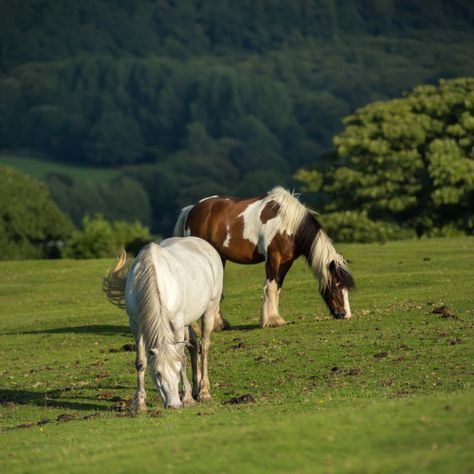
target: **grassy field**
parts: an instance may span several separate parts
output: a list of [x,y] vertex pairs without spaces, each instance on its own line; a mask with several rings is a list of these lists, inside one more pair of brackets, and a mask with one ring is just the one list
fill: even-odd
[[[474,299],[473,282],[474,238],[463,238],[339,246],[355,275],[357,288],[350,297],[354,317],[348,321],[330,320],[312,276],[302,260],[290,271],[282,293],[281,313],[289,323],[285,328],[258,330],[264,267],[229,265],[226,271],[224,314],[235,325],[231,331],[213,334],[210,363],[212,403],[178,411],[164,411],[147,376],[149,412],[133,417],[124,409],[135,390],[134,353],[122,349],[132,342],[124,314],[106,301],[100,290],[102,277],[111,261],[73,261],[1,262],[0,309],[0,434],[1,444],[0,471],[9,473],[174,472],[215,472],[400,473],[474,473],[474,397],[472,392]],[[245,394],[253,395],[254,403],[229,404],[225,402]],[[443,305],[448,307],[443,315],[432,312]]]
[[24,155],[4,154],[0,154],[0,165],[4,165],[11,166],[35,178],[40,179],[44,178],[48,173],[60,173],[77,179],[104,182],[109,181],[120,174],[120,169],[116,168],[105,168],[82,166],[69,165],[44,159]]

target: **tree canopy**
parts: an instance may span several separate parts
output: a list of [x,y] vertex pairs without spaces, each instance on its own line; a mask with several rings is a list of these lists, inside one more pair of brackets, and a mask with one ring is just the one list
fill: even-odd
[[[441,80],[437,86],[427,85],[418,86],[403,98],[369,104],[344,119],[345,130],[334,138],[335,156],[328,157],[325,170],[300,171],[297,176],[308,191],[322,191],[318,197],[328,199],[325,210],[335,212],[340,225],[343,226],[341,211],[353,211],[352,221],[366,217],[373,222],[379,221],[397,225],[401,229],[411,229],[419,235],[444,235],[474,232],[474,78],[461,78],[447,81]],[[346,219],[351,219],[351,214],[346,212]]]
[[[439,79],[474,75],[474,4],[460,0],[344,0],[262,0],[256,1],[171,0],[124,2],[120,0],[61,0],[31,0],[27,2],[4,0],[0,5],[0,150],[27,150],[61,162],[124,168],[124,172],[147,191],[153,231],[168,233],[179,207],[214,192],[242,195],[264,192],[274,182],[293,187],[291,176],[299,168],[318,161],[331,146],[332,137],[341,131],[341,118],[367,103],[397,97],[417,84],[432,83]],[[48,180],[54,199],[66,195],[60,179]],[[95,208],[84,211],[105,213],[102,197]],[[105,217],[127,219],[125,206],[121,214]],[[100,193],[112,200],[114,192]],[[61,208],[70,212],[62,200]],[[83,216],[73,216],[78,223]]]
[[0,259],[21,259],[54,256],[59,256],[61,247],[65,239],[70,236],[74,228],[68,218],[59,210],[54,202],[49,198],[47,189],[45,185],[28,176],[24,175],[11,167],[0,166]]

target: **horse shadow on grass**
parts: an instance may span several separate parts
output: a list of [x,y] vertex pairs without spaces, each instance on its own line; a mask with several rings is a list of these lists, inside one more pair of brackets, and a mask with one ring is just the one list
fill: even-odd
[[[46,408],[61,408],[71,410],[82,410],[109,411],[112,405],[109,400],[102,404],[94,403],[94,398],[77,395],[71,397],[80,401],[65,399],[65,391],[67,394],[67,389],[60,389],[44,392],[20,389],[0,389],[0,405],[6,407],[10,406],[13,407],[17,405],[34,405]],[[114,386],[113,389],[128,388],[124,387]],[[101,389],[107,388],[102,386]]]
[[250,331],[258,329],[260,329],[260,325],[258,324],[241,324],[239,325],[233,325],[229,328],[225,329],[225,332],[240,331]]
[[[227,332],[236,331],[250,331],[262,329],[260,325],[258,324],[242,324],[240,325],[233,325],[229,328],[224,330]],[[296,322],[294,321],[287,321],[285,326],[296,324]]]
[[46,329],[34,330],[11,333],[8,335],[16,335],[20,334],[24,335],[47,334],[64,334],[68,333],[83,334],[91,334],[109,336],[129,336],[131,335],[129,327],[124,325],[104,325],[95,324],[91,325],[74,326]]

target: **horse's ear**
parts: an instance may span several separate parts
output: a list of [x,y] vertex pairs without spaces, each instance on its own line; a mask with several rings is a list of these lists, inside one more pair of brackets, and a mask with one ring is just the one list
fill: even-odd
[[348,269],[341,265],[337,265],[333,259],[329,265],[329,269],[330,273],[338,279],[342,286],[349,289],[355,287],[355,283],[352,275]]
[[347,289],[355,288],[355,283],[354,279],[352,275],[348,270],[343,268],[341,274],[341,281],[344,287],[349,288]]
[[153,357],[158,355],[158,349],[156,348],[151,348],[153,349],[149,349],[148,354],[149,352],[149,355]]
[[350,289],[355,287],[355,283],[352,275],[348,269],[344,267],[339,267],[337,270],[337,275],[339,280],[343,287]]

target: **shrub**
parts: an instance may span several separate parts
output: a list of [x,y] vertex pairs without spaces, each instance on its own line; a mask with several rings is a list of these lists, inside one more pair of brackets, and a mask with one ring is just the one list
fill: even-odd
[[383,242],[389,240],[396,240],[416,237],[415,231],[411,229],[402,227],[396,224],[380,221],[374,221],[369,218],[366,212],[350,211],[342,211],[325,214],[321,220],[332,239],[339,242]]
[[46,186],[32,178],[10,167],[0,166],[0,260],[54,257],[59,256],[63,241],[69,237],[75,228],[67,217],[63,214],[49,197]]
[[97,215],[92,218],[88,216],[84,217],[82,230],[76,231],[66,243],[63,253],[63,257],[80,259],[112,257],[116,254],[120,246],[123,244],[128,251],[135,253],[146,243],[153,239],[148,229],[138,222],[130,223],[123,221],[108,222],[101,215]]

